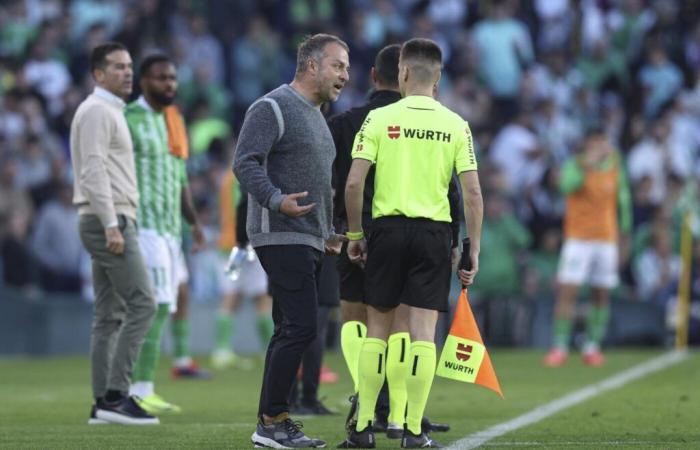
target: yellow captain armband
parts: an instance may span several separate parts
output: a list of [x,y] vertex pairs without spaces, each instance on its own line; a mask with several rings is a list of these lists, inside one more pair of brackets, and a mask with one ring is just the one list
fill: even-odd
[[355,241],[362,240],[364,237],[364,233],[363,231],[353,232],[349,231],[345,233],[348,240]]

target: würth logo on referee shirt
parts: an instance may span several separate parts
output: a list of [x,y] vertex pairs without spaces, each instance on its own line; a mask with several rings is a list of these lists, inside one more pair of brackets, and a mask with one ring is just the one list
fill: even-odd
[[400,137],[400,133],[401,129],[400,126],[388,126],[387,129],[388,135],[390,139],[397,139]]

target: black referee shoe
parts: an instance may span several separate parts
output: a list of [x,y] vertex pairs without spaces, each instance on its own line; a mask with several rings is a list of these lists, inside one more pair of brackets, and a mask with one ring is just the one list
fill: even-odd
[[370,449],[375,448],[376,444],[375,438],[371,423],[370,421],[363,430],[358,432],[355,427],[352,428],[346,440],[340,443],[336,448],[355,448]]
[[428,434],[424,432],[418,435],[414,434],[409,430],[405,429],[401,444],[401,448],[445,448],[436,441],[432,440]]

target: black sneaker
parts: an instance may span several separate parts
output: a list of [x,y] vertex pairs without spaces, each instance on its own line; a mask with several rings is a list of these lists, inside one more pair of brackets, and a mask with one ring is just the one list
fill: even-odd
[[156,425],[160,423],[158,418],[150,415],[137,404],[133,397],[125,397],[114,402],[110,402],[104,401],[97,404],[95,412],[95,417],[110,423],[129,425]]
[[303,402],[300,404],[295,404],[290,407],[290,413],[297,415],[317,416],[330,415],[337,415],[338,413],[329,409],[328,409],[321,401],[317,400],[311,403]]
[[102,419],[97,418],[96,413],[97,405],[92,405],[90,413],[88,423],[90,425],[103,425],[108,424],[110,423]]
[[450,425],[445,423],[438,423],[430,421],[428,417],[424,416],[421,423],[422,430],[424,433],[435,432],[446,432],[450,430]]
[[340,443],[336,448],[361,448],[368,449],[375,448],[376,444],[375,438],[371,422],[370,421],[362,431],[357,431],[356,427],[352,427],[346,440]]
[[358,406],[359,393],[354,393],[356,394],[351,395],[348,399],[351,404],[350,409],[346,418],[345,427],[347,432],[350,433],[354,427],[353,428],[355,416]]
[[403,436],[401,443],[401,448],[444,448],[441,444],[431,439],[427,433],[423,432],[418,435],[413,434],[410,430],[406,429]]
[[313,439],[306,436],[301,430],[303,426],[301,422],[292,420],[288,418],[283,421],[274,423],[269,425],[265,425],[259,420],[255,431],[251,437],[252,442],[256,448],[322,448],[326,447],[326,442],[318,439]]

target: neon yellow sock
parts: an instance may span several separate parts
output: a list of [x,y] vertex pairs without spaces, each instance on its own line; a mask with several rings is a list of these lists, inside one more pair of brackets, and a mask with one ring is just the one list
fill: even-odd
[[378,396],[385,379],[385,354],[387,346],[387,342],[376,338],[366,338],[362,347],[359,358],[358,372],[359,376],[359,397],[358,420],[356,428],[359,431],[364,430],[366,426],[373,421],[375,413],[375,407]]
[[342,352],[354,384],[354,391],[358,392],[359,388],[358,375],[358,365],[360,353],[363,343],[365,339],[367,330],[366,325],[358,321],[351,321],[344,323],[341,329],[341,346]]
[[406,421],[408,429],[415,434],[421,434],[421,423],[431,388],[436,368],[436,347],[433,342],[423,341],[414,341],[411,345],[411,351],[409,359],[409,375],[406,381],[407,393],[407,414]]
[[388,421],[395,424],[403,425],[405,421],[405,416],[407,400],[406,380],[409,373],[409,354],[411,350],[410,335],[406,332],[392,334],[389,338],[387,354],[386,375],[388,383],[390,406]]

